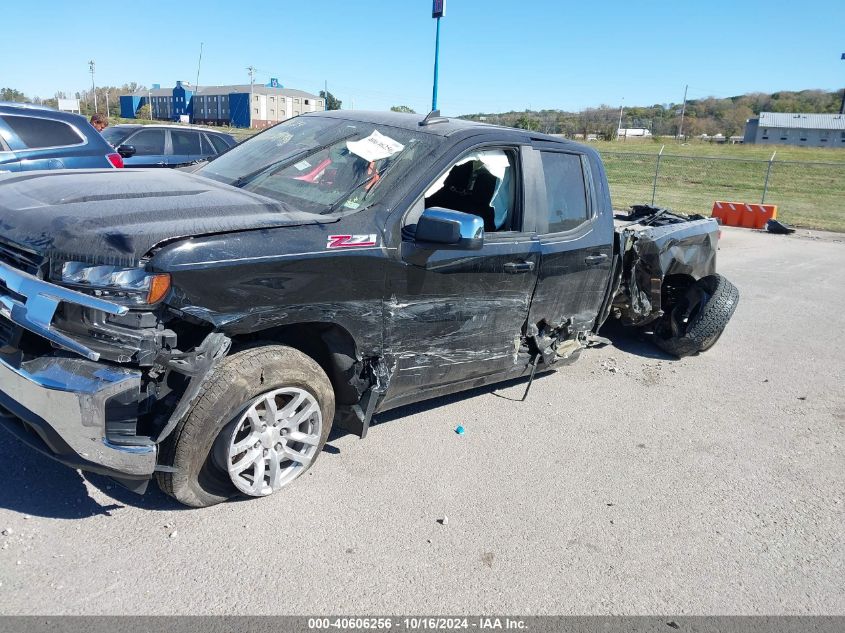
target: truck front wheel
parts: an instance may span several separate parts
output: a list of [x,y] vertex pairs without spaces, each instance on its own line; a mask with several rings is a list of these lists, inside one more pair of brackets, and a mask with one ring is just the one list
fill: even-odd
[[310,468],[322,450],[331,428],[335,406],[334,392],[325,372],[314,360],[296,349],[279,345],[267,345],[247,349],[229,356],[217,365],[193,408],[161,446],[161,462],[174,471],[157,473],[158,485],[166,493],[188,506],[203,507],[221,502],[239,493],[249,496],[267,496],[288,484]]
[[703,278],[693,283],[657,324],[654,339],[657,346],[668,353],[677,357],[683,357],[707,350],[716,343],[734,312],[739,301],[739,291],[733,284],[721,275],[715,274]]

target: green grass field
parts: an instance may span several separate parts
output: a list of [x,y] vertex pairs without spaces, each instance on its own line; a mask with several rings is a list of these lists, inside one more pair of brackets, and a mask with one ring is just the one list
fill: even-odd
[[726,157],[768,161],[773,152],[777,152],[775,161],[837,162],[845,164],[845,147],[829,148],[796,147],[783,145],[771,145],[719,144],[696,140],[680,143],[671,138],[651,138],[642,140],[629,139],[625,141],[592,141],[587,144],[601,152],[607,151],[652,154],[656,155],[665,144],[664,154],[692,156]]
[[778,205],[778,218],[796,226],[845,232],[845,149],[807,148],[782,146],[716,145],[705,143],[679,144],[671,138],[662,143],[651,140],[615,142],[590,142],[602,155],[608,174],[614,206],[620,208],[651,201],[657,155],[664,143],[654,203],[683,212],[709,214],[714,201],[761,202],[769,157],[777,151],[770,175],[765,202]]

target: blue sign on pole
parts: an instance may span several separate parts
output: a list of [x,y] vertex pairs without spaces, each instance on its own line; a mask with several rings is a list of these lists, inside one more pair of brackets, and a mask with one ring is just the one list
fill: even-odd
[[432,13],[432,18],[440,18],[445,16],[445,0],[433,0]]

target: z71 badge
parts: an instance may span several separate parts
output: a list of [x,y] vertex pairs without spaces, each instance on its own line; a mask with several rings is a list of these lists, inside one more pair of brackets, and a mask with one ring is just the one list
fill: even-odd
[[327,248],[349,248],[377,246],[377,234],[365,234],[363,235],[332,235],[327,237]]

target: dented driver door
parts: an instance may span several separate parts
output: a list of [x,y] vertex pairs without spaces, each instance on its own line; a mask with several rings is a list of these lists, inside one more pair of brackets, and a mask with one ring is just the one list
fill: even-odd
[[[518,148],[476,148],[451,162],[405,216],[396,264],[389,275],[385,311],[386,354],[392,366],[392,376],[385,403],[400,401],[411,396],[417,401],[426,391],[435,394],[486,382],[484,378],[516,369],[518,350],[539,268],[539,247],[533,231],[523,231],[521,165]],[[486,230],[481,250],[456,250],[417,243],[412,234],[415,220],[427,205],[482,215],[478,200],[489,205],[487,216],[493,230]],[[444,193],[444,184],[462,192],[473,202],[465,203]],[[458,183],[457,178],[467,178],[466,182]]]

